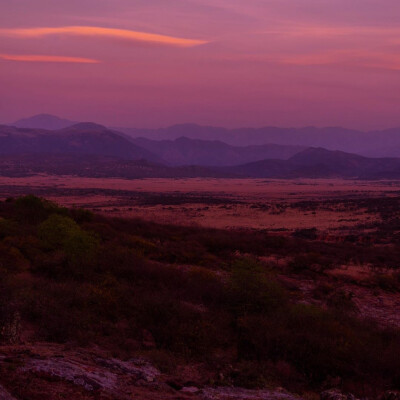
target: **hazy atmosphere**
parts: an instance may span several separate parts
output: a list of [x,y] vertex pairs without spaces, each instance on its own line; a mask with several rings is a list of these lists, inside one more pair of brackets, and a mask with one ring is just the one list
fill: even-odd
[[0,122],[6,123],[35,114],[46,112],[81,121],[95,121],[110,126],[159,127],[186,122],[234,127],[247,126],[341,126],[366,130],[399,126],[400,76],[400,3],[396,0],[250,0],[246,1],[234,0],[71,0],[62,2],[49,0],[15,0],[0,2]]
[[0,0],[0,400],[400,400],[400,0]]

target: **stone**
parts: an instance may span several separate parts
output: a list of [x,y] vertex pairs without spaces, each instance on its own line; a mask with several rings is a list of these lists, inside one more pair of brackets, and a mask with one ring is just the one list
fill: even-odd
[[1,385],[0,386],[0,400],[17,400],[12,396],[11,396],[9,392]]
[[387,391],[381,396],[380,400],[400,400],[400,392],[398,391]]
[[339,389],[331,389],[325,391],[320,394],[320,399],[323,400],[357,400],[354,395],[350,394],[351,393],[346,394],[342,393]]
[[194,386],[191,386],[187,387],[183,387],[181,390],[181,392],[191,394],[195,394],[200,392],[201,390],[198,388]]

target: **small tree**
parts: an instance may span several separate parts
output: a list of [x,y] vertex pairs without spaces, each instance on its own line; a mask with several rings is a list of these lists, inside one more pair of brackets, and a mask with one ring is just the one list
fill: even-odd
[[68,266],[75,270],[91,264],[98,248],[98,240],[92,233],[82,230],[75,221],[68,217],[56,214],[53,214],[39,226],[39,236],[47,247],[51,250],[62,250],[66,256]]

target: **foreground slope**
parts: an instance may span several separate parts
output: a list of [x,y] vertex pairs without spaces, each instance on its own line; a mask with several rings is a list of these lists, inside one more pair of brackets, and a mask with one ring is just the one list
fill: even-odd
[[[398,358],[400,334],[396,326],[380,325],[360,314],[343,282],[331,277],[328,271],[352,261],[359,265],[394,266],[399,256],[394,242],[384,248],[378,245],[357,243],[324,243],[315,239],[270,235],[260,231],[228,231],[156,224],[137,220],[110,219],[78,209],[66,209],[32,196],[0,202],[0,254],[1,258],[0,327],[0,394],[5,391],[15,398],[50,400],[57,396],[77,399],[98,398],[123,400],[131,397],[155,399],[185,398],[190,395],[200,399],[253,399],[290,398],[279,386],[308,397],[334,385],[360,396],[374,398],[387,389],[399,389],[400,362]],[[372,280],[363,282],[363,290],[379,290]],[[315,283],[315,289],[303,291],[310,279]],[[242,390],[237,387],[264,389],[260,391]]]

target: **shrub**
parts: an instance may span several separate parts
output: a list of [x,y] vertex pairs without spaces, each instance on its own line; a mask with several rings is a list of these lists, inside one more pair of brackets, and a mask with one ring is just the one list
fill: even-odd
[[346,292],[342,290],[335,290],[327,299],[327,305],[331,308],[339,312],[346,313],[353,313],[357,312],[357,308],[355,304],[352,299],[354,295],[350,292]]
[[28,268],[29,268],[29,262],[22,254],[18,248],[11,246],[9,246],[3,242],[0,242],[0,273],[2,269],[4,273],[5,272],[19,272]]
[[308,253],[295,256],[293,260],[288,264],[289,268],[292,272],[300,274],[305,272],[308,273],[323,272],[332,266],[332,262],[328,259],[324,257],[317,253]]
[[372,283],[377,286],[383,290],[391,292],[399,292],[400,290],[400,273],[384,274],[377,273],[372,279]]
[[53,204],[48,201],[32,195],[27,195],[19,198],[13,203],[15,212],[15,217],[19,222],[32,224],[36,224],[44,220],[49,214],[51,212],[58,208]]
[[9,219],[1,219],[0,217],[0,239],[4,239],[5,237],[18,235],[18,226],[16,222]]
[[39,237],[44,241],[45,245],[52,249],[60,248],[64,248],[66,244],[70,237],[75,235],[76,233],[80,231],[80,227],[75,221],[68,217],[62,216],[57,214],[53,214],[40,225],[38,229]]
[[314,240],[317,239],[318,235],[318,231],[317,228],[313,227],[314,228],[309,228],[297,229],[294,231],[293,236],[296,237],[310,240]]
[[271,276],[264,272],[258,263],[250,259],[243,259],[235,262],[232,268],[228,290],[230,306],[234,314],[238,317],[249,314],[259,313],[263,314],[277,311],[284,306],[287,300],[285,293],[282,288]]
[[73,273],[81,273],[85,267],[94,263],[94,257],[98,248],[99,243],[97,238],[92,234],[81,229],[75,221],[68,217],[56,214],[52,214],[48,219],[41,224],[38,229],[39,236],[47,247],[53,250],[61,250],[65,253],[67,262]]

